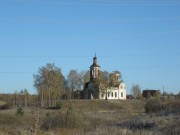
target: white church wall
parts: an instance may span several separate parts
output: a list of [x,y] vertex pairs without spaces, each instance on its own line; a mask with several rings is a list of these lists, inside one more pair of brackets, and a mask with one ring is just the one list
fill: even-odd
[[[117,99],[125,100],[126,98],[126,90],[124,88],[126,87],[119,88],[121,87],[111,87],[113,88],[108,88],[107,91],[107,99],[114,100],[119,100]],[[106,94],[99,93],[99,99],[106,99]]]
[[121,83],[119,87],[119,99],[125,100],[126,98],[126,87],[125,83]]

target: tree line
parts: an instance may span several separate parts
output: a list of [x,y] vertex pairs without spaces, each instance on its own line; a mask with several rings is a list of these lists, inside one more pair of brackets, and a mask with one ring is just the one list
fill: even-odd
[[[34,85],[37,91],[38,97],[40,101],[41,106],[47,105],[50,106],[54,105],[62,99],[71,99],[75,98],[74,96],[74,92],[77,91],[82,91],[84,87],[85,84],[90,81],[90,72],[88,71],[83,71],[79,72],[76,70],[72,69],[69,73],[66,79],[60,70],[62,69],[58,67],[53,64],[49,63],[44,66],[39,68],[38,73],[33,75],[34,79]],[[117,73],[119,74],[118,79],[119,77],[121,81],[121,74],[119,71],[115,71],[111,73],[110,73],[106,71],[101,71],[100,76],[96,79],[95,83],[97,87],[101,87],[101,90],[105,92],[106,88],[110,86],[117,86],[119,83],[116,75]]]
[[23,89],[19,91],[15,91],[14,93],[10,94],[0,94],[0,102],[3,102],[0,105],[0,109],[2,109],[17,108],[19,106],[29,107],[30,106],[38,106],[38,99],[37,95],[33,94],[30,94],[27,89]]
[[[20,105],[27,107],[28,106],[53,106],[55,105],[63,99],[69,100],[77,98],[82,98],[83,95],[80,95],[83,93],[84,85],[88,82],[90,82],[90,72],[89,70],[85,71],[79,71],[74,69],[70,70],[66,78],[61,71],[61,68],[57,67],[55,64],[51,63],[47,63],[46,65],[39,68],[37,73],[33,75],[34,82],[34,86],[37,90],[37,94],[30,94],[27,89],[23,89],[19,91],[16,90],[14,93],[10,94],[0,94],[0,101],[3,101],[9,104],[7,105],[15,108],[19,106]],[[102,93],[106,92],[107,87],[117,86],[121,82],[117,81],[117,75],[116,77],[117,72],[119,75],[118,77],[122,82],[121,77],[121,73],[118,71],[112,71],[114,72],[110,73],[107,71],[101,71],[99,76],[94,83],[95,83],[96,86],[100,88]]]
[[[57,103],[64,99],[68,100],[76,98],[80,98],[84,95],[81,95],[83,92],[85,84],[90,81],[90,71],[78,71],[73,69],[69,71],[69,73],[66,78],[62,73],[60,68],[56,66],[52,63],[47,63],[46,65],[39,68],[37,74],[33,74],[34,81],[34,85],[37,91],[37,94],[33,95],[30,94],[27,89],[24,89],[19,91],[15,91],[15,93],[11,94],[0,94],[0,101],[4,101],[12,106],[17,107],[18,105],[29,106],[53,106]],[[110,73],[107,71],[101,71],[100,74],[94,81],[95,86],[98,87],[101,92],[102,93],[107,95],[107,88],[110,87],[115,87],[117,86],[123,81],[121,73],[118,71],[114,71]],[[138,84],[132,86],[131,91],[132,94],[135,99],[142,99],[141,89],[139,85]]]

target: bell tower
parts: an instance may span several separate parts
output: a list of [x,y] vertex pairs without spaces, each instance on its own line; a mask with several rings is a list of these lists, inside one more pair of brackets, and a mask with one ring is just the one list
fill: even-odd
[[100,67],[97,63],[97,58],[95,53],[95,57],[93,59],[93,63],[90,67],[90,80],[91,82],[96,78],[99,76],[100,71]]

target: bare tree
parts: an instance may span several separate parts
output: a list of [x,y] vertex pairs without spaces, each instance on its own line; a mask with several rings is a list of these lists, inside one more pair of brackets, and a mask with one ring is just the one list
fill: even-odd
[[24,106],[27,107],[28,105],[28,100],[29,94],[27,89],[25,89],[23,90],[24,100]]
[[70,71],[68,76],[67,79],[67,84],[68,86],[71,90],[71,96],[72,96],[74,91],[77,90],[81,90],[83,86],[84,82],[83,83],[83,78],[85,74],[84,72],[79,73],[78,71],[73,69],[73,70]]
[[81,74],[83,84],[82,84],[84,87],[84,84],[90,81],[90,71],[89,70],[87,71],[83,71],[79,74]]
[[137,84],[135,85],[134,83],[131,89],[131,92],[134,98],[137,99],[141,98],[142,97],[141,90],[140,86]]

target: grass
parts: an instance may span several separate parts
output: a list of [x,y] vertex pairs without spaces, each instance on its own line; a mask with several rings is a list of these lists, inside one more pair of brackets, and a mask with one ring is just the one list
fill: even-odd
[[0,106],[6,104],[6,102],[0,100]]
[[[58,110],[39,109],[39,124],[40,126],[38,134],[45,135],[108,135],[152,135],[170,135],[168,134],[176,135],[180,134],[180,121],[179,123],[180,115],[179,111],[180,105],[180,101],[173,101],[163,102],[167,108],[164,110],[159,110],[159,112],[153,113],[145,113],[144,107],[147,101],[124,100],[126,101],[116,100],[107,100],[109,101],[101,100],[73,100],[69,101],[62,101],[62,109]],[[37,108],[33,108],[29,109],[24,109],[24,116],[16,116],[16,109],[6,110],[0,111],[0,135],[31,135],[31,128],[34,124],[34,115],[37,111]],[[168,113],[164,113],[165,110],[168,110]]]

